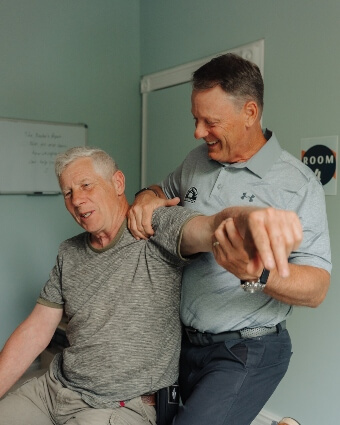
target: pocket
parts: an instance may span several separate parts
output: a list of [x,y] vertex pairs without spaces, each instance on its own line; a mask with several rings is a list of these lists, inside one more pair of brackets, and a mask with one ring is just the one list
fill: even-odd
[[85,403],[82,399],[80,394],[67,388],[63,387],[57,391],[56,398],[56,402],[54,412],[55,416],[59,418],[65,418],[76,414],[91,407]]
[[248,347],[243,343],[239,343],[228,349],[245,365],[247,363]]
[[248,348],[246,344],[242,342],[241,343],[229,342],[225,342],[224,346],[228,352],[232,357],[232,358],[228,360],[232,360],[241,364],[245,367],[247,363],[248,353]]

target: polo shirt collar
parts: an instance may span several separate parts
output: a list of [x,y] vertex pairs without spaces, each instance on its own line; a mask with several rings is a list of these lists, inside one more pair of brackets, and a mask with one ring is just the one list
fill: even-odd
[[231,164],[227,163],[221,163],[224,167],[237,168],[247,168],[253,173],[262,178],[264,177],[266,173],[280,156],[282,151],[278,141],[274,133],[267,129],[265,129],[263,133],[268,142],[254,155],[246,162],[235,163]]

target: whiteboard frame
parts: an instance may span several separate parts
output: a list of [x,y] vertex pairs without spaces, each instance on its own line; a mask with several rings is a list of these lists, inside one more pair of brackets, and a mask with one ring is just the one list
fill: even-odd
[[264,39],[263,39],[237,47],[194,61],[158,72],[146,75],[141,78],[140,87],[140,91],[142,95],[142,119],[141,152],[141,187],[145,187],[147,179],[146,175],[147,163],[147,133],[148,103],[148,94],[153,91],[164,89],[191,81],[192,73],[211,59],[219,55],[229,53],[234,53],[239,55],[245,59],[252,61],[258,66],[263,77],[264,73]]
[[[86,146],[88,141],[88,125],[84,123],[57,122],[51,121],[47,121],[24,119],[18,118],[0,117],[0,122],[25,123],[29,124],[44,125],[49,125],[57,127],[59,126],[64,127],[81,127],[85,129],[85,139],[82,145]],[[31,191],[18,191],[10,190],[8,191],[4,190],[0,190],[0,195],[22,195],[35,196],[39,195],[43,196],[48,195],[61,195],[61,190],[55,191],[45,191],[41,192]]]

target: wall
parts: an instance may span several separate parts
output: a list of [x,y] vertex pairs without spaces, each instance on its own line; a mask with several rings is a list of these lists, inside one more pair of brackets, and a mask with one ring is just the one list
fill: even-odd
[[[300,139],[304,137],[340,135],[339,105],[340,101],[340,85],[339,76],[340,58],[339,51],[340,29],[338,22],[340,3],[336,0],[326,0],[322,2],[314,0],[287,0],[283,1],[265,0],[212,0],[208,3],[204,0],[149,0],[141,7],[141,74],[145,75],[179,65],[260,39],[265,38],[265,110],[263,120],[263,125],[274,130],[283,147],[296,156],[300,156]],[[302,424],[315,425],[335,423],[338,416],[337,385],[340,375],[337,352],[340,346],[340,339],[337,327],[338,319],[337,303],[340,296],[338,255],[340,242],[338,220],[339,200],[338,196],[327,196],[327,206],[334,264],[331,287],[327,299],[318,309],[297,308],[288,323],[294,346],[294,354],[286,377],[265,407],[277,417],[288,416],[296,417]],[[173,138],[177,137],[175,124]]]
[[[127,193],[130,200],[139,187],[140,165],[140,123],[139,74],[140,67],[139,24],[139,0],[133,0],[57,0],[1,0],[0,5],[0,117],[77,123],[82,122],[88,124],[88,144],[102,148],[114,156],[127,178]],[[31,310],[55,260],[58,245],[62,240],[81,231],[65,210],[61,196],[33,198],[21,195],[0,196],[0,291],[0,347],[12,331]],[[14,173],[16,164],[12,164]]]

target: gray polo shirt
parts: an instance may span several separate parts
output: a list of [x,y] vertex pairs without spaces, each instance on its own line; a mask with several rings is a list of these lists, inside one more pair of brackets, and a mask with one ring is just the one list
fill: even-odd
[[[289,259],[291,263],[314,266],[331,272],[331,260],[328,227],[323,188],[311,170],[300,161],[281,148],[274,134],[266,130],[267,143],[248,162],[231,164],[218,162],[209,159],[206,144],[201,145],[189,153],[183,163],[162,182],[162,187],[168,198],[180,196],[182,205],[208,215],[213,214],[229,206],[271,206],[279,209],[296,211],[301,221],[303,228],[303,240],[298,250],[292,253]],[[181,317],[184,324],[202,331],[219,332],[241,329],[245,327],[272,326],[285,319],[292,312],[292,306],[278,301],[263,293],[249,294],[240,289],[240,280],[219,266],[211,253],[205,253],[193,264],[185,267],[182,284]]]

